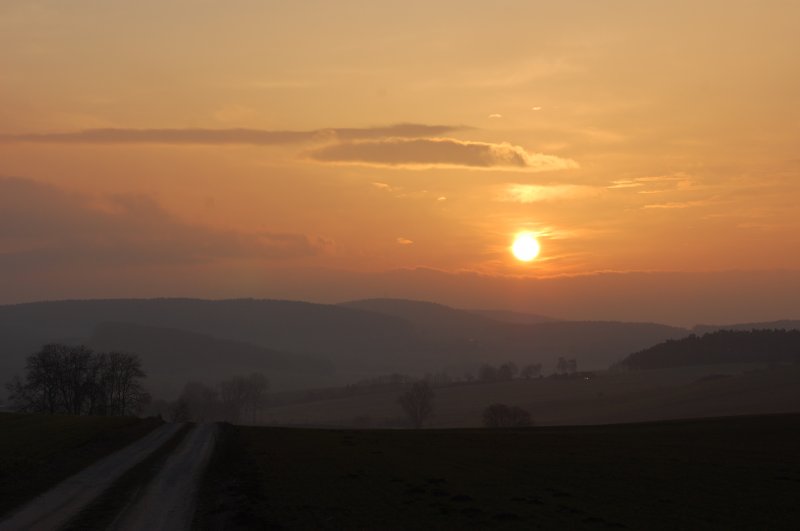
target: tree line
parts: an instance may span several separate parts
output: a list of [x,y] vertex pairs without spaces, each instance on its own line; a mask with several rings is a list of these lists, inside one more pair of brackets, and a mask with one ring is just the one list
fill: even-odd
[[[434,402],[435,394],[431,385],[427,381],[423,380],[414,383],[403,393],[398,398],[398,402],[410,426],[417,429],[421,428],[430,421],[434,413]],[[482,419],[484,427],[491,428],[527,427],[533,425],[530,413],[521,407],[496,403],[488,406],[483,410]]]
[[151,398],[143,389],[142,381],[146,375],[142,368],[140,359],[134,354],[119,352],[96,352],[85,346],[72,346],[60,344],[49,344],[42,347],[40,351],[27,357],[24,378],[16,377],[7,385],[12,407],[21,412],[56,414],[125,416],[138,414]]
[[800,330],[766,329],[748,331],[732,330],[721,330],[700,336],[693,334],[683,339],[666,341],[631,355],[613,367],[620,369],[656,369],[708,364],[737,363],[800,363]]
[[215,388],[200,382],[188,382],[184,387],[178,399],[173,402],[158,401],[152,405],[154,412],[163,416],[174,422],[186,422],[225,421],[233,423],[248,421],[254,424],[258,421],[259,415],[266,406],[270,387],[269,381],[264,374],[256,372],[246,376],[237,376],[221,382]]
[[513,362],[506,362],[496,366],[486,363],[480,366],[477,371],[477,376],[470,373],[465,374],[465,380],[469,382],[474,381],[486,382],[509,381],[518,378],[528,379],[539,378],[542,374],[543,367],[541,363],[529,364],[525,365],[521,368]]

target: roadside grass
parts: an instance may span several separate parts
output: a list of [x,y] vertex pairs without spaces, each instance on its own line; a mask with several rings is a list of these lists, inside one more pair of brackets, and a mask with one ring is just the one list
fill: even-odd
[[146,434],[161,424],[161,420],[126,417],[103,417],[1,413],[0,418],[0,516],[4,515],[97,460],[123,447]]
[[795,529],[800,516],[797,494],[800,490],[800,415],[771,415],[617,425],[496,430],[466,429],[442,430],[323,430],[249,427],[230,427],[204,487],[206,523],[205,529],[279,528],[284,529],[671,529]]
[[216,445],[201,482],[198,494],[198,509],[194,515],[193,529],[204,530],[237,530],[258,529],[263,527],[257,513],[261,498],[258,470],[258,464],[253,457],[244,453],[244,442],[239,427],[223,422],[219,427]]

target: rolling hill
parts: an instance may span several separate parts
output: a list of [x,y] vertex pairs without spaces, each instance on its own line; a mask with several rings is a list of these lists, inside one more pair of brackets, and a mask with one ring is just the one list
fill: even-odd
[[98,325],[86,343],[96,350],[134,352],[138,354],[148,374],[147,383],[148,389],[162,397],[176,397],[186,381],[215,382],[234,376],[258,371],[269,375],[273,389],[278,390],[302,387],[311,383],[323,384],[331,382],[333,367],[329,361],[301,354],[277,351],[238,341],[217,338],[202,334],[174,329],[122,323],[103,323]]
[[771,329],[800,330],[800,320],[781,320],[777,321],[762,322],[748,323],[742,323],[726,325],[698,325],[692,328],[693,333],[700,335],[721,330],[748,330]]
[[618,363],[615,367],[634,370],[671,368],[685,366],[742,363],[800,363],[800,330],[724,330],[708,333],[702,336],[692,335],[679,340],[669,340],[630,355]]
[[537,324],[547,322],[561,321],[562,319],[531,313],[502,310],[479,310],[466,310],[471,313],[492,319],[496,321],[521,324]]
[[651,323],[629,323],[602,321],[551,321],[535,323],[524,323],[501,321],[466,310],[461,310],[434,303],[396,299],[369,299],[344,303],[344,306],[403,319],[412,325],[417,336],[424,339],[425,348],[438,353],[441,361],[457,364],[466,360],[532,362],[544,362],[546,372],[553,368],[558,357],[576,358],[581,368],[589,370],[603,370],[629,353],[664,340],[684,337],[689,333],[686,329]]
[[445,369],[458,376],[485,362],[543,363],[546,373],[553,369],[558,357],[576,358],[582,370],[602,370],[627,355],[668,339],[681,338],[689,332],[685,329],[646,323],[552,321],[532,324],[501,321],[467,311],[431,303],[403,300],[377,299],[332,305],[270,300],[125,299],[47,302],[0,306],[0,370],[4,381],[23,370],[25,356],[49,342],[88,343],[98,348],[131,350],[147,357],[146,367],[155,377],[154,367],[166,367],[184,382],[187,375],[219,372],[211,369],[203,371],[198,365],[217,367],[216,357],[242,370],[264,370],[274,374],[275,386],[308,387],[333,384],[333,380],[319,380],[326,373],[298,369],[323,361],[338,382],[394,372],[420,375]]

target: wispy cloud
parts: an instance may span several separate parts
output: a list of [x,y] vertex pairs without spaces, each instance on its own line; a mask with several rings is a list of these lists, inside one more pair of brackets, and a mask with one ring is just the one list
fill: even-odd
[[681,201],[650,204],[645,205],[641,208],[648,209],[682,209],[705,206],[714,202],[710,199],[705,199],[701,200]]
[[607,188],[610,189],[637,189],[636,192],[642,194],[662,193],[667,191],[686,190],[696,187],[696,183],[693,177],[684,173],[677,173],[677,174],[658,176],[651,176],[628,179],[622,179],[613,181]]
[[529,152],[519,146],[508,143],[493,143],[465,141],[449,138],[385,138],[387,139],[343,142],[325,146],[309,152],[309,158],[322,162],[397,167],[413,169],[441,167],[526,171],[531,172],[561,170],[579,167],[575,161],[551,155]]
[[502,187],[497,196],[497,200],[506,202],[529,203],[552,201],[590,197],[601,193],[598,189],[589,186],[573,185],[534,185],[511,183]]
[[337,128],[300,131],[283,131],[235,128],[231,129],[134,129],[114,128],[92,129],[70,132],[56,133],[0,134],[0,143],[48,143],[71,144],[158,144],[251,145],[274,145],[341,140],[345,141],[375,139],[390,137],[402,138],[434,137],[466,128],[461,126],[413,124],[397,124],[392,126],[364,128]]

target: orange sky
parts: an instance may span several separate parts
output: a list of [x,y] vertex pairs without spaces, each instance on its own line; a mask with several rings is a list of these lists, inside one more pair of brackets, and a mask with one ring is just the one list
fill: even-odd
[[[430,268],[449,273],[475,272],[487,276],[548,277],[614,271],[800,270],[800,154],[800,42],[796,29],[800,4],[793,1],[538,1],[459,2],[139,0],[135,2],[88,0],[7,0],[0,3],[0,272],[16,291],[0,302],[103,292],[61,289],[93,275],[169,286],[194,275],[205,279],[178,294],[204,296],[287,294],[269,283],[271,272],[299,267],[378,273],[400,268]],[[538,233],[542,248],[539,260],[521,265],[507,251],[514,234],[523,230]],[[19,287],[43,285],[46,276],[53,292]],[[224,290],[235,275],[238,289]]]

